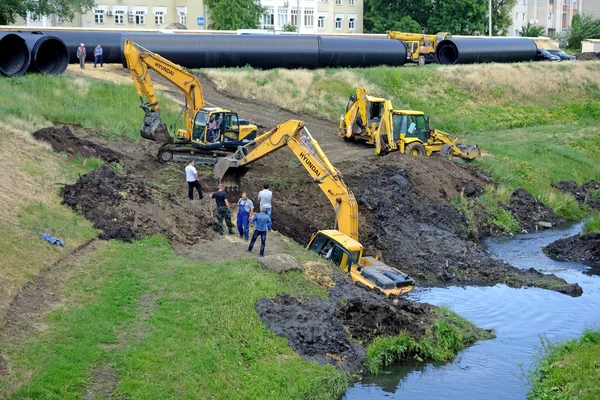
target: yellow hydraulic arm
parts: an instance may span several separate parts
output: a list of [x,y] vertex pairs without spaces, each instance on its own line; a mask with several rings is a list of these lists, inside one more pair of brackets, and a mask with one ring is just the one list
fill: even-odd
[[[163,142],[172,141],[165,125],[160,119],[160,112],[159,105],[152,81],[148,72],[149,68],[155,71],[161,76],[176,86],[184,94],[186,101],[185,111],[186,127],[186,132],[192,132],[195,111],[204,107],[204,101],[202,87],[198,79],[188,70],[146,49],[130,40],[127,40],[124,45],[124,55],[138,94],[142,102],[141,107],[147,112],[141,131],[142,136],[148,139]],[[143,97],[147,99],[145,103]]]
[[352,129],[357,117],[360,117],[363,126],[367,126],[368,122],[367,117],[367,96],[365,88],[357,88],[355,94],[355,100],[352,105],[351,104],[346,113],[342,118],[344,123],[345,130],[342,132],[345,137],[349,138],[353,136],[353,132]]
[[286,146],[293,152],[329,200],[334,208],[336,215],[336,229],[355,240],[358,240],[358,207],[353,193],[346,185],[340,172],[330,163],[317,142],[310,134],[302,121],[290,120],[263,134],[247,145],[239,148],[235,153],[227,157],[220,158],[215,165],[215,178],[221,182],[227,173],[231,173],[232,169],[244,167]]

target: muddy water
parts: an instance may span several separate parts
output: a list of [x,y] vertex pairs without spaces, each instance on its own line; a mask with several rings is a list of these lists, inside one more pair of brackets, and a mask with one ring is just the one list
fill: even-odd
[[414,299],[437,305],[445,304],[483,328],[494,328],[497,332],[497,339],[480,342],[458,354],[451,363],[415,363],[396,367],[379,376],[368,376],[347,390],[344,400],[373,399],[525,399],[528,388],[522,374],[531,365],[532,357],[540,351],[540,335],[545,335],[552,341],[558,341],[579,336],[585,328],[595,324],[600,326],[600,268],[589,268],[581,264],[552,261],[540,249],[555,240],[581,232],[582,224],[576,224],[568,228],[506,238],[495,238],[487,240],[487,247],[494,255],[520,268],[535,268],[543,272],[554,273],[570,282],[578,282],[584,290],[583,296],[575,298],[554,292],[540,289],[512,289],[502,285],[491,287],[458,287],[421,289],[410,295]]

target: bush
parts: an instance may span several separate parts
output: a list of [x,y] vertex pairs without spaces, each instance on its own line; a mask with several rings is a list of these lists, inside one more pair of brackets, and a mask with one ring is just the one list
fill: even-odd
[[596,217],[590,220],[589,220],[584,224],[584,228],[583,233],[598,232],[600,232],[600,217]]
[[568,45],[571,48],[579,48],[582,40],[587,39],[600,39],[600,19],[594,19],[590,14],[582,14],[573,16],[571,29],[569,34]]

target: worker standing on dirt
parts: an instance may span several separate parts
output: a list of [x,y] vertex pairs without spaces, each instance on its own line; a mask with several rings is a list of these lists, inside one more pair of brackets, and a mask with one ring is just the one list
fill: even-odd
[[95,69],[98,63],[103,67],[103,50],[99,44],[98,44],[96,48],[94,50],[94,67]]
[[195,167],[195,162],[190,160],[189,164],[185,167],[186,180],[188,184],[188,196],[190,200],[193,200],[193,193],[194,187],[198,193],[199,199],[203,198],[202,188],[198,179],[198,175],[197,171]]
[[260,213],[256,214],[252,217],[252,224],[254,225],[255,229],[247,251],[251,253],[255,242],[260,234],[261,240],[261,244],[259,256],[264,256],[265,245],[266,243],[267,231],[271,231],[272,225],[270,217],[266,213],[266,208],[261,207]]
[[82,69],[85,68],[85,64],[86,50],[84,44],[85,43],[81,43],[77,50],[77,52],[76,54],[79,61],[80,66]]
[[234,234],[232,222],[229,207],[230,209],[230,204],[227,199],[227,195],[225,191],[225,185],[219,185],[219,191],[212,193],[211,197],[216,200],[216,208],[217,230],[219,234],[223,235],[223,220],[224,218],[228,228],[229,234]]
[[246,192],[242,193],[242,197],[238,200],[237,227],[240,237],[245,239],[245,241],[249,241],[249,222],[252,217],[254,206],[252,200],[248,199]]
[[269,189],[269,183],[265,183],[263,187],[265,188],[263,190],[259,192],[258,197],[259,203],[260,201],[260,206],[261,210],[264,209],[266,214],[271,218],[272,212],[272,193]]

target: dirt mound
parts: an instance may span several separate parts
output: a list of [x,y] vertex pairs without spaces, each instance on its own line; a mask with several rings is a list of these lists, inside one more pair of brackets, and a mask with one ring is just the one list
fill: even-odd
[[564,223],[564,219],[558,215],[550,208],[534,197],[524,189],[520,188],[512,193],[510,200],[504,207],[512,213],[515,218],[519,221],[521,228],[527,231],[533,231],[539,228],[555,227]]
[[573,261],[580,262],[591,265],[600,265],[600,233],[588,233],[581,235],[576,235],[566,238],[557,240],[544,248],[544,251],[548,254],[560,260]]
[[95,227],[103,231],[99,237],[103,239],[117,239],[130,242],[134,237],[157,235],[164,235],[172,242],[192,244],[211,235],[212,218],[206,207],[201,207],[198,201],[181,200],[170,194],[149,186],[143,180],[117,175],[110,167],[102,166],[81,177],[75,184],[66,186],[62,188],[63,202],[82,214],[88,219],[94,221]]
[[99,145],[91,141],[78,138],[74,133],[70,126],[65,125],[58,127],[44,128],[37,131],[31,135],[38,140],[48,142],[56,152],[64,152],[73,156],[78,155],[85,157],[95,157],[107,162],[118,162],[121,157],[119,153]]
[[586,52],[584,53],[578,53],[574,54],[577,60],[585,61],[600,60],[600,52]]
[[571,194],[580,204],[586,204],[592,208],[600,211],[600,202],[592,194],[593,191],[600,190],[600,183],[593,180],[588,181],[580,186],[573,180],[562,181],[557,184],[552,184],[553,187],[556,188],[562,192]]

